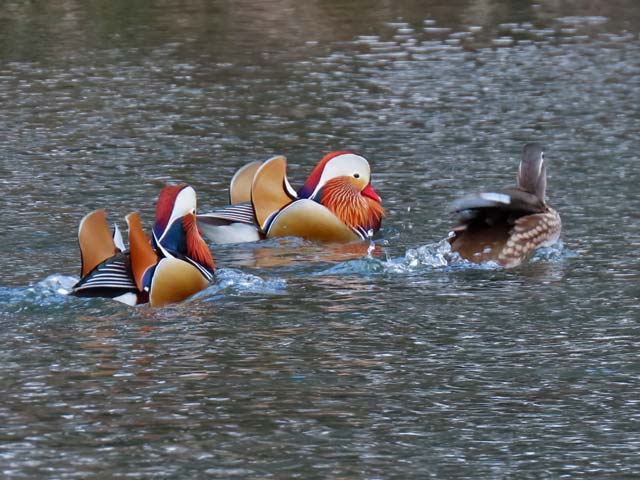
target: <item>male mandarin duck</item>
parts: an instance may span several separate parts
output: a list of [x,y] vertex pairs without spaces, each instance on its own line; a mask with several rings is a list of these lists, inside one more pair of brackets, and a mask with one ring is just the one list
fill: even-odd
[[164,187],[159,196],[151,239],[144,233],[138,212],[126,216],[129,232],[130,249],[126,251],[117,227],[113,236],[107,223],[104,209],[94,211],[85,216],[79,226],[78,236],[81,254],[81,280],[74,285],[71,294],[82,297],[109,297],[130,305],[148,303],[152,306],[160,306],[181,301],[207,287],[213,279],[214,263],[210,250],[198,231],[196,217],[196,193],[191,186],[180,185]]
[[369,163],[365,158],[351,151],[337,151],[325,155],[298,191],[292,188],[286,176],[287,160],[281,156],[274,157],[263,163],[253,162],[241,168],[232,179],[230,187],[230,201],[231,205],[208,214],[198,216],[199,225],[206,237],[215,243],[243,242],[281,236],[295,236],[314,241],[343,243],[367,239],[380,229],[382,218],[385,214],[380,198],[371,185]]
[[477,263],[494,261],[506,268],[515,267],[532,255],[536,249],[554,244],[559,238],[561,230],[561,222],[559,214],[545,202],[546,178],[546,170],[544,154],[540,145],[532,143],[525,145],[518,173],[516,187],[498,191],[491,191],[468,195],[455,201],[452,205],[452,210],[460,213],[461,217],[459,225],[454,228],[449,238],[452,250],[459,253],[464,259]]

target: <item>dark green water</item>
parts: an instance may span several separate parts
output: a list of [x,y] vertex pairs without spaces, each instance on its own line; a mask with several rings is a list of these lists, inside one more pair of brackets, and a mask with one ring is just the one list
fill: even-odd
[[[638,176],[640,116],[640,4],[636,0],[598,1],[283,1],[51,1],[4,1],[0,9],[0,182],[2,189],[0,312],[0,470],[2,478],[331,478],[340,479],[477,478],[634,478],[640,474],[640,293],[637,254],[640,243]],[[105,301],[70,299],[56,292],[77,278],[79,259],[75,237],[78,220],[89,210],[105,205],[113,222],[137,208],[150,223],[158,190],[167,182],[187,182],[197,188],[201,212],[223,204],[230,175],[245,162],[284,153],[289,159],[291,179],[298,185],[324,153],[343,148],[358,149],[372,162],[374,185],[389,212],[373,256],[293,241],[213,248],[220,271],[216,285],[185,303],[164,309],[130,308]],[[446,207],[459,193],[513,184],[523,143],[543,142],[548,163],[548,200],[563,215],[563,245],[543,252],[519,269],[475,268],[448,260],[439,244],[454,222]]]

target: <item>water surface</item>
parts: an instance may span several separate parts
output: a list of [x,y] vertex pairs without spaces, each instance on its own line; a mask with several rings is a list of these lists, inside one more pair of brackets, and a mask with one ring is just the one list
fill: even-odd
[[[316,478],[631,478],[640,472],[639,272],[638,127],[640,123],[640,6],[633,0],[579,2],[531,1],[365,2],[324,1],[202,2],[54,2],[5,2],[0,13],[0,171],[3,213],[0,301],[1,344],[0,467],[5,478]],[[165,183],[187,182],[197,188],[202,212],[225,203],[227,183],[236,169],[248,161],[285,153],[293,183],[299,185],[325,152],[346,148],[360,150],[372,163],[374,185],[389,212],[375,246],[325,247],[294,240],[213,248],[220,271],[215,285],[192,299],[167,309],[130,308],[106,301],[71,299],[59,293],[76,280],[80,263],[75,238],[78,221],[89,210],[105,205],[113,222],[136,208],[151,223],[157,193]],[[446,206],[461,193],[513,184],[523,143],[543,142],[549,164],[548,201],[562,213],[563,241],[516,270],[469,266],[451,258],[441,242],[454,222]]]

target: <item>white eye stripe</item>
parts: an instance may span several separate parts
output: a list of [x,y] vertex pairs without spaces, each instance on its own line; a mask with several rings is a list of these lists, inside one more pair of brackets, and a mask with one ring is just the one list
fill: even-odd
[[181,190],[176,197],[169,221],[167,223],[166,230],[162,234],[160,240],[162,240],[165,234],[169,231],[169,227],[173,224],[174,221],[190,213],[195,213],[197,203],[195,190],[191,186],[187,186]]
[[337,156],[328,161],[324,168],[320,179],[312,195],[314,195],[331,179],[342,176],[355,176],[355,172],[360,176],[355,178],[362,178],[368,182],[370,174],[370,168],[366,158],[350,153]]

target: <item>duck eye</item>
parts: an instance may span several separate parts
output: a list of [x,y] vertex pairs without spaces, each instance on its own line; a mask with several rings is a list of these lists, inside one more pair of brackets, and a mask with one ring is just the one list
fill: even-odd
[[358,177],[359,179],[360,175],[359,173],[355,173],[354,172],[353,177],[357,179]]

